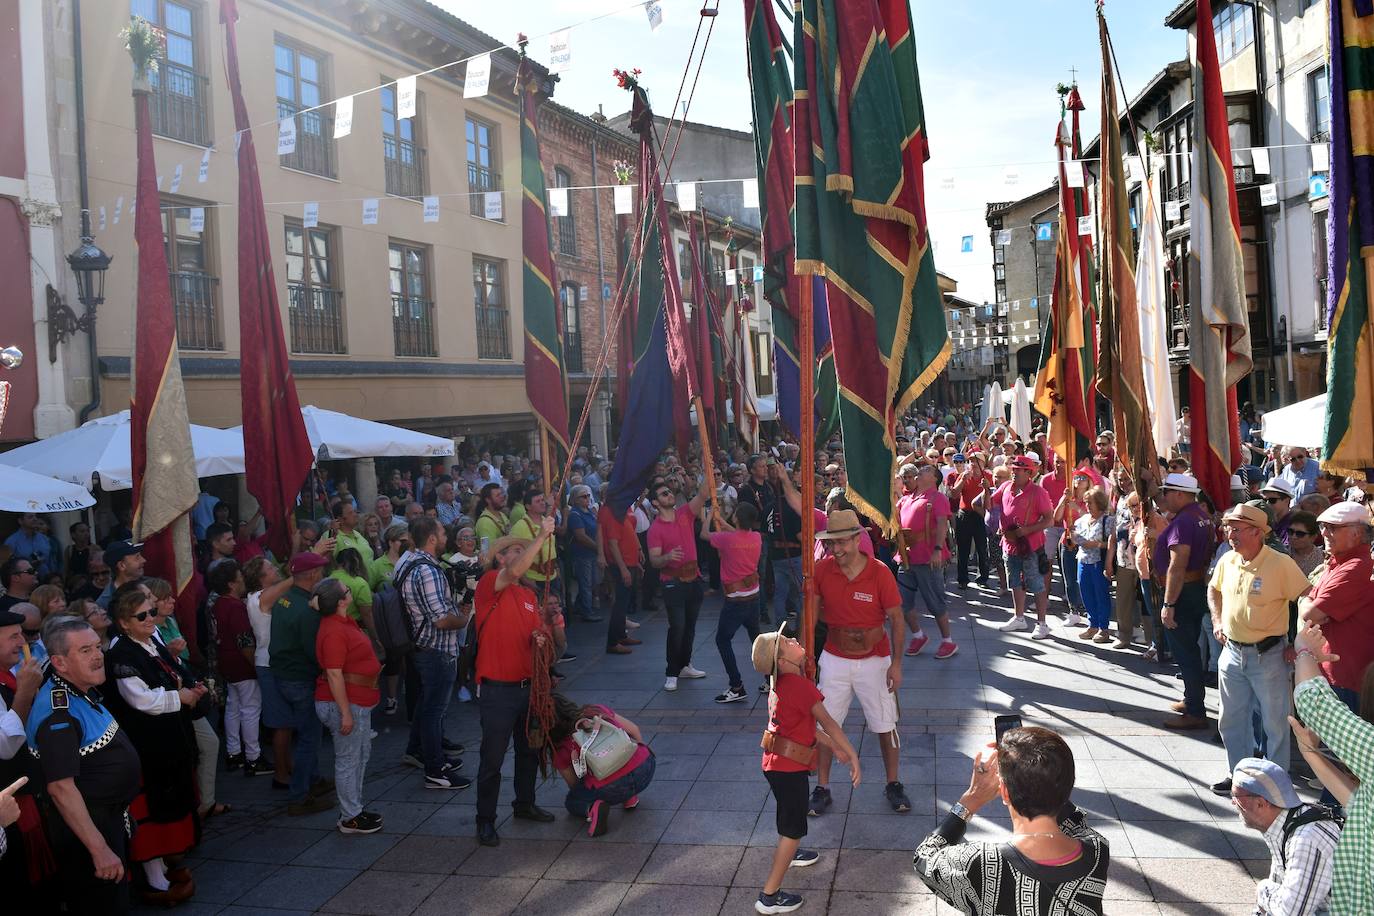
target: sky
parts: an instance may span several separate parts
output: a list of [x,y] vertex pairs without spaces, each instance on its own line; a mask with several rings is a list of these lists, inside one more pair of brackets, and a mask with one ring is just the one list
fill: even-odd
[[[983,211],[988,201],[1019,199],[1047,187],[1055,174],[1053,141],[1060,109],[1055,84],[1077,78],[1086,108],[1081,117],[1084,144],[1097,135],[1099,121],[1100,54],[1094,0],[911,0],[931,155],[927,168],[927,209],[938,269],[959,281],[958,294],[975,302],[993,299],[992,251]],[[438,4],[499,40],[513,43],[519,31],[530,37],[529,55],[548,64],[548,33],[571,27],[571,66],[561,77],[553,98],[586,115],[603,108],[608,117],[625,111],[629,95],[617,88],[610,70],[638,68],[655,109],[665,112],[677,96],[704,0],[662,0],[663,23],[652,31],[643,6],[627,0],[518,0],[503,2],[436,0]],[[687,119],[747,131],[752,127],[742,0],[721,0]],[[1108,0],[1105,8],[1121,71],[1122,92],[1129,98],[1169,62],[1186,56],[1186,33],[1162,25],[1177,0]],[[961,252],[961,238],[972,235],[972,252]],[[790,38],[790,22],[780,23]],[[754,177],[722,174],[719,178]]]

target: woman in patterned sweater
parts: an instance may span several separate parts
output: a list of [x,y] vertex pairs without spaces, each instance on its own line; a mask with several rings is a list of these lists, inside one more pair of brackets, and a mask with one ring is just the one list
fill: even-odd
[[[1009,730],[990,754],[977,753],[970,786],[941,825],[922,842],[915,852],[914,867],[919,877],[944,901],[969,916],[1079,916],[1102,913],[1109,857],[1108,842],[1085,824],[1085,816],[1070,800],[1075,773],[1072,752],[1062,738],[1048,729],[1029,727]],[[1010,815],[1013,831],[1005,843],[962,842],[970,817],[999,794]]]

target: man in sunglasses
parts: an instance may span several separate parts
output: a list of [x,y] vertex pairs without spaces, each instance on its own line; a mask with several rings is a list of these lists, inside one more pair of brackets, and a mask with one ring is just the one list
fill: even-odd
[[1293,492],[1293,501],[1297,501],[1307,494],[1317,492],[1317,482],[1321,470],[1317,463],[1309,459],[1307,449],[1300,447],[1292,447],[1288,453],[1286,465],[1276,478],[1290,485]]
[[4,586],[5,594],[0,597],[0,611],[9,610],[15,605],[21,602],[27,602],[32,591],[37,585],[37,567],[28,557],[14,556],[0,568],[0,583]]
[[1295,491],[1292,484],[1280,477],[1276,477],[1263,486],[1260,491],[1261,498],[1265,500],[1275,521],[1273,527],[1274,536],[1280,541],[1286,544],[1288,539],[1288,530],[1291,523],[1292,506],[1295,499]]

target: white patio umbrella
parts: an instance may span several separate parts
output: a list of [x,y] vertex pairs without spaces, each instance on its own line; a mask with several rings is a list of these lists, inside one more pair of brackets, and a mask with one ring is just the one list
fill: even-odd
[[1000,382],[992,382],[985,404],[985,414],[984,421],[991,418],[1004,422],[1006,421],[1006,403]]
[[422,456],[426,457],[449,456],[455,454],[452,440],[309,405],[301,409],[308,437],[317,460],[332,460],[377,457]]
[[[91,420],[80,427],[0,454],[0,463],[85,487],[97,476],[101,487],[108,491],[132,488],[132,479],[130,442],[131,428],[130,411],[125,411]],[[191,424],[191,434],[197,477],[244,473],[244,462],[241,432]]]
[[1030,393],[1023,378],[1019,376],[1012,391],[1010,427],[1023,440],[1029,439],[1031,432],[1031,414]]
[[992,389],[991,385],[985,385],[983,391],[983,395],[979,413],[980,425],[985,425],[991,417],[991,393]]
[[1320,449],[1323,443],[1327,395],[1322,394],[1263,414],[1261,421],[1263,439],[1269,443],[1291,446],[1299,446],[1310,449]]
[[94,504],[95,500],[86,488],[80,485],[16,468],[7,468],[0,476],[0,510],[14,512],[54,513],[84,509]]

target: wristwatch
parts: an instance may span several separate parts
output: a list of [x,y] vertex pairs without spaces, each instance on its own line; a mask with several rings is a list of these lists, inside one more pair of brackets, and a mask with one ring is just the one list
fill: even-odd
[[1162,604],[1162,608],[1173,608],[1177,606],[1177,602],[1166,602]]
[[960,802],[956,801],[953,805],[950,813],[962,819],[967,823],[971,818],[972,812]]

